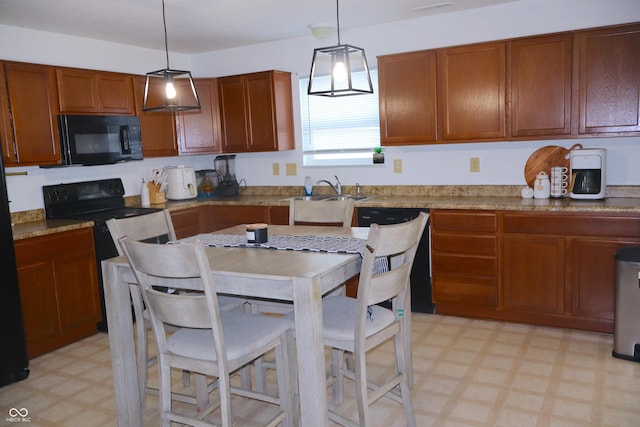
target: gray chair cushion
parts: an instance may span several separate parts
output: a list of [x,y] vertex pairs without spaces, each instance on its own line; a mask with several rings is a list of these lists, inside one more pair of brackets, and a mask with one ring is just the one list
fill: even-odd
[[[236,311],[221,311],[221,318],[228,360],[233,360],[238,358],[258,349],[279,336],[288,329],[288,323],[282,319],[257,315],[252,315]],[[197,329],[181,328],[167,339],[168,350],[178,355],[201,360],[216,361],[217,359],[214,351],[213,336],[210,329]]]

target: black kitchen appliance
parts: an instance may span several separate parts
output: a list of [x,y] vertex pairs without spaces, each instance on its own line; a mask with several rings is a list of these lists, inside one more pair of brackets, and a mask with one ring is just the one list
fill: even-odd
[[236,155],[218,155],[214,160],[214,165],[219,177],[218,182],[218,186],[215,193],[216,195],[221,197],[238,195],[239,189],[239,184],[236,179],[235,172],[235,159]]
[[122,218],[147,214],[161,210],[156,208],[142,208],[125,206],[124,197],[125,192],[123,184],[120,178],[43,186],[43,194],[47,219],[77,219],[90,220],[94,222],[93,230],[100,290],[100,300],[102,312],[102,321],[97,324],[98,330],[107,331],[107,323],[102,276],[101,261],[117,256],[118,252],[107,227],[106,221],[112,218]]
[[[411,299],[412,311],[416,312],[431,313],[435,313],[435,306],[432,299],[432,292],[430,268],[430,259],[429,228],[427,222],[427,227],[423,233],[416,254],[410,278],[411,282]],[[374,223],[382,225],[406,222],[414,219],[418,216],[420,212],[429,212],[429,209],[411,208],[381,208],[357,207],[358,217],[358,226],[367,227]],[[390,261],[393,266],[393,258]]]
[[84,115],[58,115],[60,134],[62,166],[79,165],[101,165],[143,159],[139,117],[135,116],[106,116]]
[[10,216],[8,195],[6,186],[4,166],[0,158],[0,271],[2,275],[0,282],[0,326],[0,342],[0,386],[23,380],[29,376],[29,365],[18,278]]

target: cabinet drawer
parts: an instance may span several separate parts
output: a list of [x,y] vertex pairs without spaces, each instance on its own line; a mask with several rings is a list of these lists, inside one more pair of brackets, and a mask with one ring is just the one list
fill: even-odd
[[497,252],[497,238],[494,236],[485,236],[458,234],[446,234],[434,233],[432,237],[432,250],[436,252],[475,255],[495,256]]
[[497,259],[494,257],[470,257],[466,256],[442,254],[432,253],[433,272],[443,272],[485,275],[490,275],[495,276],[497,272]]
[[495,232],[497,229],[497,215],[493,212],[480,212],[458,211],[436,211],[431,212],[431,226],[433,230],[440,231],[448,230],[453,231],[480,232]]
[[434,288],[434,299],[436,303],[444,302],[491,306],[494,307],[497,305],[497,282],[495,278],[485,277],[469,277],[461,275],[449,274],[438,274],[434,276],[433,290]]
[[574,215],[570,214],[509,214],[503,216],[504,233],[509,233],[587,236],[599,236],[640,237],[640,217],[635,216],[610,214],[602,215],[591,215],[587,217],[582,213]]
[[16,257],[16,261],[18,265],[27,264],[60,257],[62,253],[69,257],[72,254],[85,253],[91,254],[94,250],[93,232],[91,228],[76,230],[20,240],[15,241],[14,245]]

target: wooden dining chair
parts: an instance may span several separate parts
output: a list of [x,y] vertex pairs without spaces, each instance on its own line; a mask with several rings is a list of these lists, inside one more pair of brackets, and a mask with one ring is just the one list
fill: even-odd
[[[416,219],[401,224],[385,225],[373,224],[370,229],[360,274],[357,298],[342,296],[330,296],[323,299],[323,334],[325,345],[332,348],[332,377],[329,382],[332,386],[333,404],[342,404],[344,379],[349,378],[355,382],[359,421],[355,423],[346,417],[330,411],[328,418],[344,426],[368,426],[376,424],[370,414],[370,406],[384,395],[404,405],[407,426],[416,426],[410,394],[407,373],[408,361],[411,355],[405,353],[407,340],[412,339],[402,319],[412,314],[408,310],[410,298],[410,274],[419,242],[428,220],[428,214],[422,212]],[[395,372],[384,384],[375,385],[367,375],[366,355],[368,351],[393,338],[395,360],[389,361]],[[395,262],[387,263],[387,267],[380,271],[376,259],[393,257]],[[354,370],[349,370],[345,363],[345,352],[353,354]],[[391,300],[391,309],[384,308],[378,303]]]
[[[168,427],[174,422],[195,426],[215,425],[203,420],[213,411],[220,407],[221,426],[233,426],[231,395],[238,395],[278,405],[280,409],[267,425],[275,426],[281,423],[291,423],[294,407],[291,389],[287,348],[288,323],[283,319],[268,317],[233,310],[221,310],[210,265],[203,247],[200,243],[184,244],[158,245],[134,241],[124,236],[120,241],[126,256],[135,275],[145,303],[148,307],[158,350],[162,425]],[[172,410],[171,368],[182,369],[217,378],[219,396],[211,406],[197,408],[193,416]],[[266,353],[275,351],[278,388],[278,397],[234,387],[230,384],[230,376]],[[168,293],[157,291],[153,286],[169,286],[203,292],[197,293]],[[170,334],[167,329],[168,324],[179,329]]]
[[303,224],[326,225],[338,225],[344,227],[351,227],[355,203],[353,199],[348,198],[337,200],[302,200],[293,198],[290,200],[289,219],[289,225]]
[[[125,255],[119,241],[122,237],[127,236],[133,240],[151,243],[164,243],[177,240],[170,214],[167,209],[144,215],[108,220],[106,223],[119,255]],[[146,394],[158,396],[159,392],[157,388],[148,386],[148,368],[154,365],[157,361],[156,357],[149,357],[147,331],[151,329],[151,325],[148,312],[145,308],[138,286],[134,284],[130,286],[130,291],[134,313],[136,320],[137,344],[137,361],[141,403],[144,408],[146,406]],[[223,296],[218,298],[222,310],[231,310],[241,307],[246,303],[245,299],[227,296]],[[195,398],[188,396],[178,396],[177,398],[191,403]],[[189,373],[185,372],[184,379],[185,385],[189,383]],[[245,384],[249,380],[245,379]]]

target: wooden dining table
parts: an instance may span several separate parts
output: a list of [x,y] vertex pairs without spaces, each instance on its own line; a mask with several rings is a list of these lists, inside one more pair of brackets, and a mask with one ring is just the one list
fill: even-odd
[[[249,247],[207,247],[206,252],[211,265],[213,278],[219,293],[292,302],[295,318],[300,426],[328,426],[325,357],[322,332],[322,297],[337,288],[348,279],[360,273],[361,257],[358,253],[338,253],[297,250],[260,249]],[[119,426],[142,426],[142,418],[135,353],[133,323],[130,305],[129,284],[136,282],[124,256],[102,261],[105,300],[108,323],[114,386]],[[268,236],[330,236],[366,239],[369,229],[357,227],[350,228],[317,226],[286,226],[268,225]],[[215,233],[241,235],[246,233],[246,226],[235,226]]]

